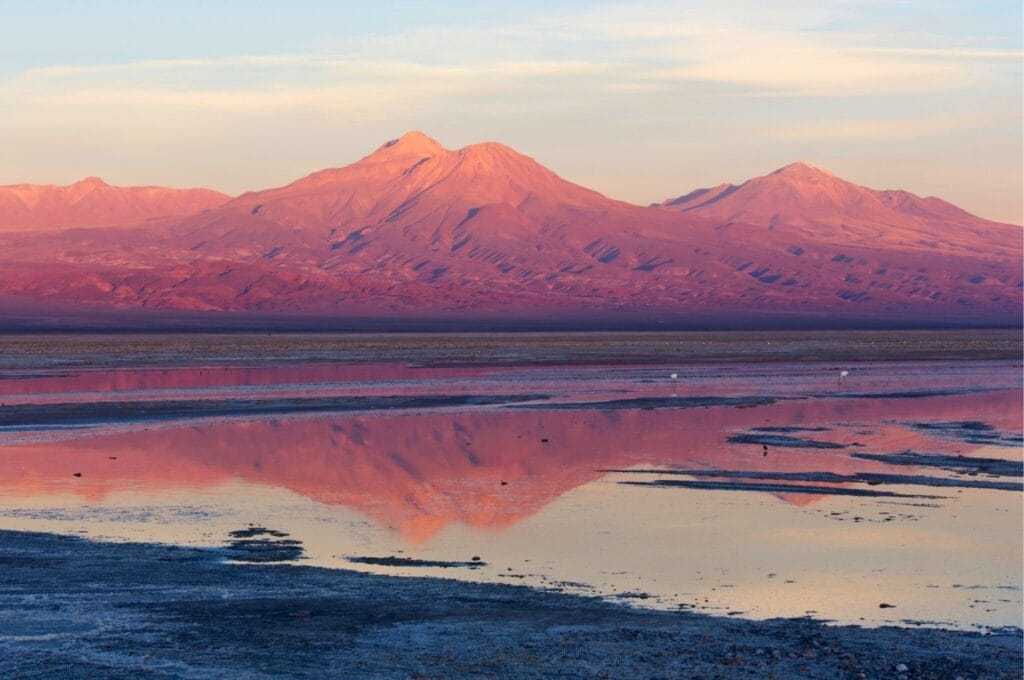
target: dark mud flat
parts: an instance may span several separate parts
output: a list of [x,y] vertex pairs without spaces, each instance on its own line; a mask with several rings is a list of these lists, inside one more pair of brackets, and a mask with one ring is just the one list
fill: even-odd
[[840,392],[815,394],[813,398],[848,399],[920,399],[936,397],[949,397],[984,393],[991,390],[980,388],[963,388],[961,389],[924,389],[878,392]]
[[832,627],[806,619],[759,622],[694,613],[637,610],[598,599],[508,585],[481,585],[441,579],[389,577],[307,567],[229,564],[223,550],[95,542],[43,534],[0,532],[0,677],[123,678],[321,678],[505,678],[883,678],[1021,678],[1021,632],[1017,630],[981,634],[928,629]]
[[742,491],[764,493],[784,493],[881,498],[937,499],[945,497],[925,494],[910,494],[870,489],[770,482],[724,481],[701,480],[657,479],[648,481],[619,481],[622,485],[647,487],[725,491]]
[[[841,362],[844,366],[869,361],[982,360],[1020,361],[1021,333],[1020,328],[935,331],[750,331],[469,333],[173,333],[117,334],[57,333],[0,335],[0,369],[135,366],[171,366],[186,362],[202,365],[264,365],[276,363],[323,362],[367,363],[400,362],[423,366],[498,365],[635,364],[746,362]],[[0,330],[9,325],[0,316]],[[151,319],[143,327],[153,328]]]
[[34,428],[101,425],[126,421],[139,422],[211,417],[241,417],[362,411],[386,411],[471,406],[502,405],[547,398],[543,395],[423,395],[368,397],[355,396],[264,399],[216,399],[140,401],[82,402],[7,405],[0,409],[0,429]]
[[757,444],[765,446],[795,448],[826,449],[839,449],[848,448],[845,444],[799,437],[786,434],[780,434],[772,432],[752,431],[731,436],[726,440],[730,443],[747,444]]
[[253,526],[231,532],[225,549],[230,559],[241,562],[262,563],[284,562],[301,559],[304,555],[304,550],[301,542],[290,538],[287,533],[261,527]]
[[952,422],[927,422],[911,423],[910,426],[917,430],[973,444],[1019,448],[1024,445],[1024,436],[1001,432],[989,424],[979,421],[954,421]]
[[858,452],[851,454],[852,457],[895,465],[930,467],[963,474],[975,474],[982,473],[995,476],[1020,477],[1024,475],[1024,461],[1016,461],[998,458],[955,456],[907,451],[893,454],[879,454]]
[[528,403],[522,404],[509,404],[513,408],[540,410],[623,410],[636,409],[643,410],[723,407],[750,408],[775,404],[781,397],[756,396],[733,396],[644,397],[597,401]]
[[866,484],[871,486],[888,485],[909,485],[945,488],[970,488],[1024,492],[1024,483],[982,480],[971,478],[951,478],[922,475],[906,475],[875,473],[840,474],[828,472],[784,472],[762,471],[711,470],[605,469],[599,471],[622,474],[641,475],[675,475],[703,478],[782,481],[787,482],[813,482],[835,484]]
[[488,564],[480,559],[465,561],[437,560],[428,560],[397,556],[350,556],[345,559],[351,563],[378,566],[428,568],[464,568],[475,569],[486,566]]

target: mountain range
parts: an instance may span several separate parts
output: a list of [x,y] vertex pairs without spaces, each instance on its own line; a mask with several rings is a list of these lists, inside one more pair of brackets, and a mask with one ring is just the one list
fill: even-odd
[[100,320],[106,314],[141,314],[141,318],[315,319],[331,325],[357,319],[459,323],[572,323],[662,325],[1008,325],[1022,322],[1021,227],[982,219],[938,198],[923,198],[902,190],[875,190],[853,184],[809,164],[795,163],[738,185],[721,184],[646,207],[618,201],[568,181],[504,144],[486,142],[451,151],[423,133],[410,132],[348,166],[316,172],[285,186],[230,197],[211,191],[112,187],[93,177],[66,187],[0,186],[0,309],[23,318],[85,313]]
[[96,177],[89,177],[67,186],[21,184],[0,187],[0,231],[31,230],[57,230],[62,228],[95,227],[137,223],[154,217],[186,215],[222,205],[230,196],[208,189],[173,189],[155,186],[115,187]]

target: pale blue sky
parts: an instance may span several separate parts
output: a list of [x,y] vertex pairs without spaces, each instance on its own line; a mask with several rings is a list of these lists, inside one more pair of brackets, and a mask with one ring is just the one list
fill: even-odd
[[1020,1],[987,3],[850,0],[838,2],[508,2],[14,2],[0,0],[0,184],[22,181],[64,183],[91,174],[122,184],[208,185],[234,193],[284,183],[316,169],[347,164],[408,129],[421,129],[451,148],[490,138],[509,143],[563,175],[618,198],[644,203],[687,192],[695,187],[745,179],[800,158],[865,185],[940,195],[984,216],[1021,222],[1022,15]]

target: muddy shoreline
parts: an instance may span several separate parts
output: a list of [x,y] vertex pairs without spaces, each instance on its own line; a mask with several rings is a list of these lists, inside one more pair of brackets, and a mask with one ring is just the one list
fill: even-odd
[[934,331],[822,331],[707,331],[479,333],[286,333],[89,333],[21,334],[0,331],[0,370],[16,371],[130,367],[171,367],[187,363],[208,366],[258,366],[306,363],[397,363],[425,367],[493,367],[555,365],[691,365],[725,363],[840,363],[845,366],[874,362],[921,361],[1020,361],[1021,328]]
[[517,586],[476,584],[437,578],[402,578],[309,567],[229,563],[226,550],[99,542],[48,534],[0,531],[0,677],[214,678],[321,677],[372,678],[567,677],[904,678],[1021,678],[1021,630],[998,631],[987,634],[920,628],[865,628],[826,625],[806,618],[756,622],[697,613],[638,610],[598,599]]

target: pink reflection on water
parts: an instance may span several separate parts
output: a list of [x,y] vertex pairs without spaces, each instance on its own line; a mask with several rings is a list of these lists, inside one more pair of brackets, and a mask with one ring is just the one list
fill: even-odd
[[[414,542],[423,542],[453,522],[498,531],[534,514],[565,493],[604,476],[603,469],[642,466],[785,472],[894,472],[891,465],[850,457],[851,451],[894,452],[909,450],[970,455],[978,446],[913,430],[904,422],[982,420],[1000,429],[1020,431],[1022,390],[1006,389],[992,392],[910,399],[805,399],[749,408],[719,407],[692,409],[581,411],[466,410],[440,413],[339,416],[206,422],[79,437],[75,440],[0,446],[0,489],[10,497],[69,492],[97,502],[120,489],[155,494],[168,490],[209,488],[234,480],[287,489],[321,503],[356,509]],[[764,426],[826,426],[831,430],[800,435],[859,447],[825,450],[772,447],[767,457],[759,445],[727,443],[729,435]],[[380,367],[324,367],[301,377],[364,380],[379,374]],[[190,384],[213,384],[201,370],[191,369],[173,377]],[[813,493],[778,494],[784,502],[805,505],[819,500]],[[242,368],[215,373],[219,382],[253,379]],[[152,375],[133,378],[135,386],[154,384]],[[166,386],[167,371],[154,380]],[[1007,449],[1007,456],[1020,456],[1020,449]],[[451,368],[434,377],[451,378]],[[398,367],[391,376],[415,369]],[[278,374],[261,373],[268,381]],[[289,381],[298,374],[288,368]],[[467,369],[481,376],[488,371]],[[914,473],[910,467],[895,472]]]

